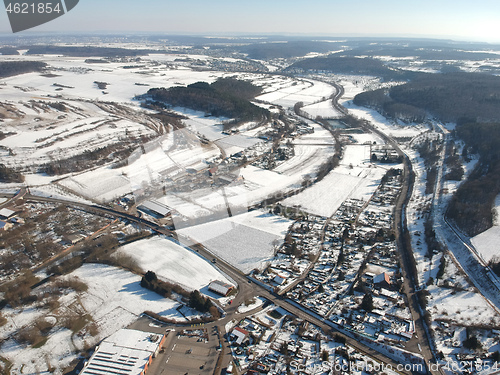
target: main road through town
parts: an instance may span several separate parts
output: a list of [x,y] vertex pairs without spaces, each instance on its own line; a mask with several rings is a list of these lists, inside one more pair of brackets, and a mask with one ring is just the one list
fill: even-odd
[[[411,246],[405,239],[408,234],[405,218],[406,206],[411,196],[414,175],[409,160],[394,140],[366,122],[365,128],[381,137],[397,151],[404,159],[404,181],[402,190],[396,202],[394,226],[398,248],[400,252],[404,281],[405,290],[412,315],[416,325],[416,330],[423,356],[427,365],[427,373],[438,374],[440,373],[430,369],[429,363],[434,362],[428,331],[423,318],[423,313],[417,301],[415,287],[417,278]],[[243,273],[231,265],[216,257],[202,245],[199,244],[191,248],[207,259],[216,259],[216,266],[233,280],[238,286],[238,292],[232,304],[226,307],[226,314],[224,318],[216,322],[210,323],[211,326],[217,326],[221,333],[225,333],[225,323],[234,318],[241,319],[244,315],[235,315],[238,306],[244,302],[256,296],[261,296],[271,301],[276,305],[282,307],[296,316],[320,327],[326,332],[337,331],[328,321],[290,303],[287,299],[272,292],[252,281]],[[92,213],[129,221],[146,227],[159,234],[175,237],[182,243],[184,238],[178,238],[175,232],[154,222],[117,209],[95,205],[49,197],[34,196],[22,190],[22,199],[27,201],[46,202],[70,206]],[[338,333],[345,338],[348,345],[382,363],[396,369],[399,363],[386,355],[363,343],[358,338]],[[338,104],[338,99],[343,95],[343,87],[334,85],[338,89],[332,100],[332,104],[339,112],[346,114],[347,110]],[[226,367],[229,361],[228,355],[218,366],[215,373],[220,373],[221,368]],[[13,198],[15,194],[0,194],[2,197]],[[417,373],[410,371],[399,371],[405,374]],[[227,345],[222,338],[222,345]]]
[[[217,326],[221,333],[225,333],[225,324],[232,319],[240,319],[246,314],[236,314],[237,307],[253,297],[260,296],[265,298],[300,318],[318,326],[326,332],[336,331],[334,327],[325,320],[313,315],[291,303],[287,299],[272,292],[252,281],[244,274],[234,267],[210,253],[202,244],[191,247],[206,259],[216,258],[216,266],[238,285],[238,293],[231,304],[225,308],[226,315],[223,319],[212,323],[208,326]],[[96,214],[125,220],[139,224],[152,230],[159,234],[176,237],[175,232],[148,220],[116,209],[50,197],[41,197],[25,193],[23,199],[27,201],[61,204]],[[399,363],[356,339],[339,333],[341,336],[345,337],[347,344],[359,351],[385,365],[389,365],[396,370]],[[229,363],[229,357],[227,357],[225,363],[219,364],[219,371]],[[0,194],[0,197],[13,198],[15,194]],[[399,371],[404,374],[410,374],[415,373],[410,371]],[[183,238],[178,238],[179,242],[183,242]],[[224,340],[221,340],[224,346]]]

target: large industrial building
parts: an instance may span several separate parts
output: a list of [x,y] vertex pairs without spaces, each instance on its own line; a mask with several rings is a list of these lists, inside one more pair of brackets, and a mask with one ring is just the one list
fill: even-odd
[[101,342],[92,356],[79,374],[84,375],[102,375],[106,374],[127,375],[144,375],[149,367],[153,359],[158,353],[165,340],[165,335],[161,335],[129,329],[121,329]]

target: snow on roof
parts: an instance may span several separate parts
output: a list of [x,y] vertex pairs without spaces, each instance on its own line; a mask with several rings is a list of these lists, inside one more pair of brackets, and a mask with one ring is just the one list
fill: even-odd
[[373,280],[374,283],[376,284],[381,283],[385,281],[388,284],[392,284],[391,278],[391,275],[385,272],[384,273],[378,274]]
[[227,295],[227,294],[233,287],[233,285],[217,280],[213,281],[209,284],[209,289],[223,295]]
[[7,208],[2,208],[0,211],[0,217],[9,218],[15,214],[15,211],[11,210]]
[[279,285],[282,285],[286,279],[285,277],[278,275],[272,280]]
[[156,201],[149,200],[144,202],[137,208],[141,209],[145,209],[151,211],[152,211],[163,216],[167,216],[170,213],[171,209],[165,205],[162,204]]
[[236,342],[239,346],[242,343],[249,334],[248,331],[245,330],[239,327],[235,327],[232,332],[233,335],[236,336]]
[[80,374],[87,375],[96,375],[114,373],[126,375],[129,374],[140,374],[149,362],[150,357],[156,353],[164,335],[157,335],[146,332],[128,329],[121,329],[103,341],[89,360]]
[[390,291],[384,288],[381,288],[380,292],[380,296],[381,295],[388,298],[394,299],[398,299],[399,296],[397,292],[393,291]]

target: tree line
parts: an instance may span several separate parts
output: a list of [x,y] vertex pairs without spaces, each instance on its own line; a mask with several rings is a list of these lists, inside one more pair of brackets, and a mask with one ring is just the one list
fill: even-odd
[[151,50],[128,49],[124,48],[104,47],[84,46],[67,46],[45,45],[34,45],[30,46],[19,47],[22,49],[28,49],[27,54],[31,55],[50,54],[78,57],[119,57],[142,56],[152,52]]
[[0,164],[0,182],[11,183],[19,183],[24,181],[24,176],[19,172],[18,171],[3,164]]
[[389,89],[380,89],[364,92],[356,95],[353,101],[355,105],[373,108],[387,118],[396,120],[400,120],[407,123],[424,121],[427,115],[425,110],[414,106],[410,104],[402,103],[396,101],[389,96]]

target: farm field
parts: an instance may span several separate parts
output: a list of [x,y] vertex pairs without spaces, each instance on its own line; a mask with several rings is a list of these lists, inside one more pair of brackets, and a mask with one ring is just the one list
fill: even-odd
[[148,239],[140,240],[122,247],[118,250],[118,254],[126,254],[136,261],[138,266],[145,272],[149,270],[153,271],[160,279],[173,283],[177,283],[187,290],[198,290],[206,292],[208,285],[211,281],[218,280],[222,281],[226,283],[232,282],[224,276],[209,262],[192,251],[180,245],[171,239],[158,237]]
[[179,230],[181,236],[181,242],[199,242],[215,255],[244,272],[248,273],[255,268],[263,268],[274,256],[275,249],[283,242],[286,232],[293,221],[261,211],[255,210],[235,216]]

